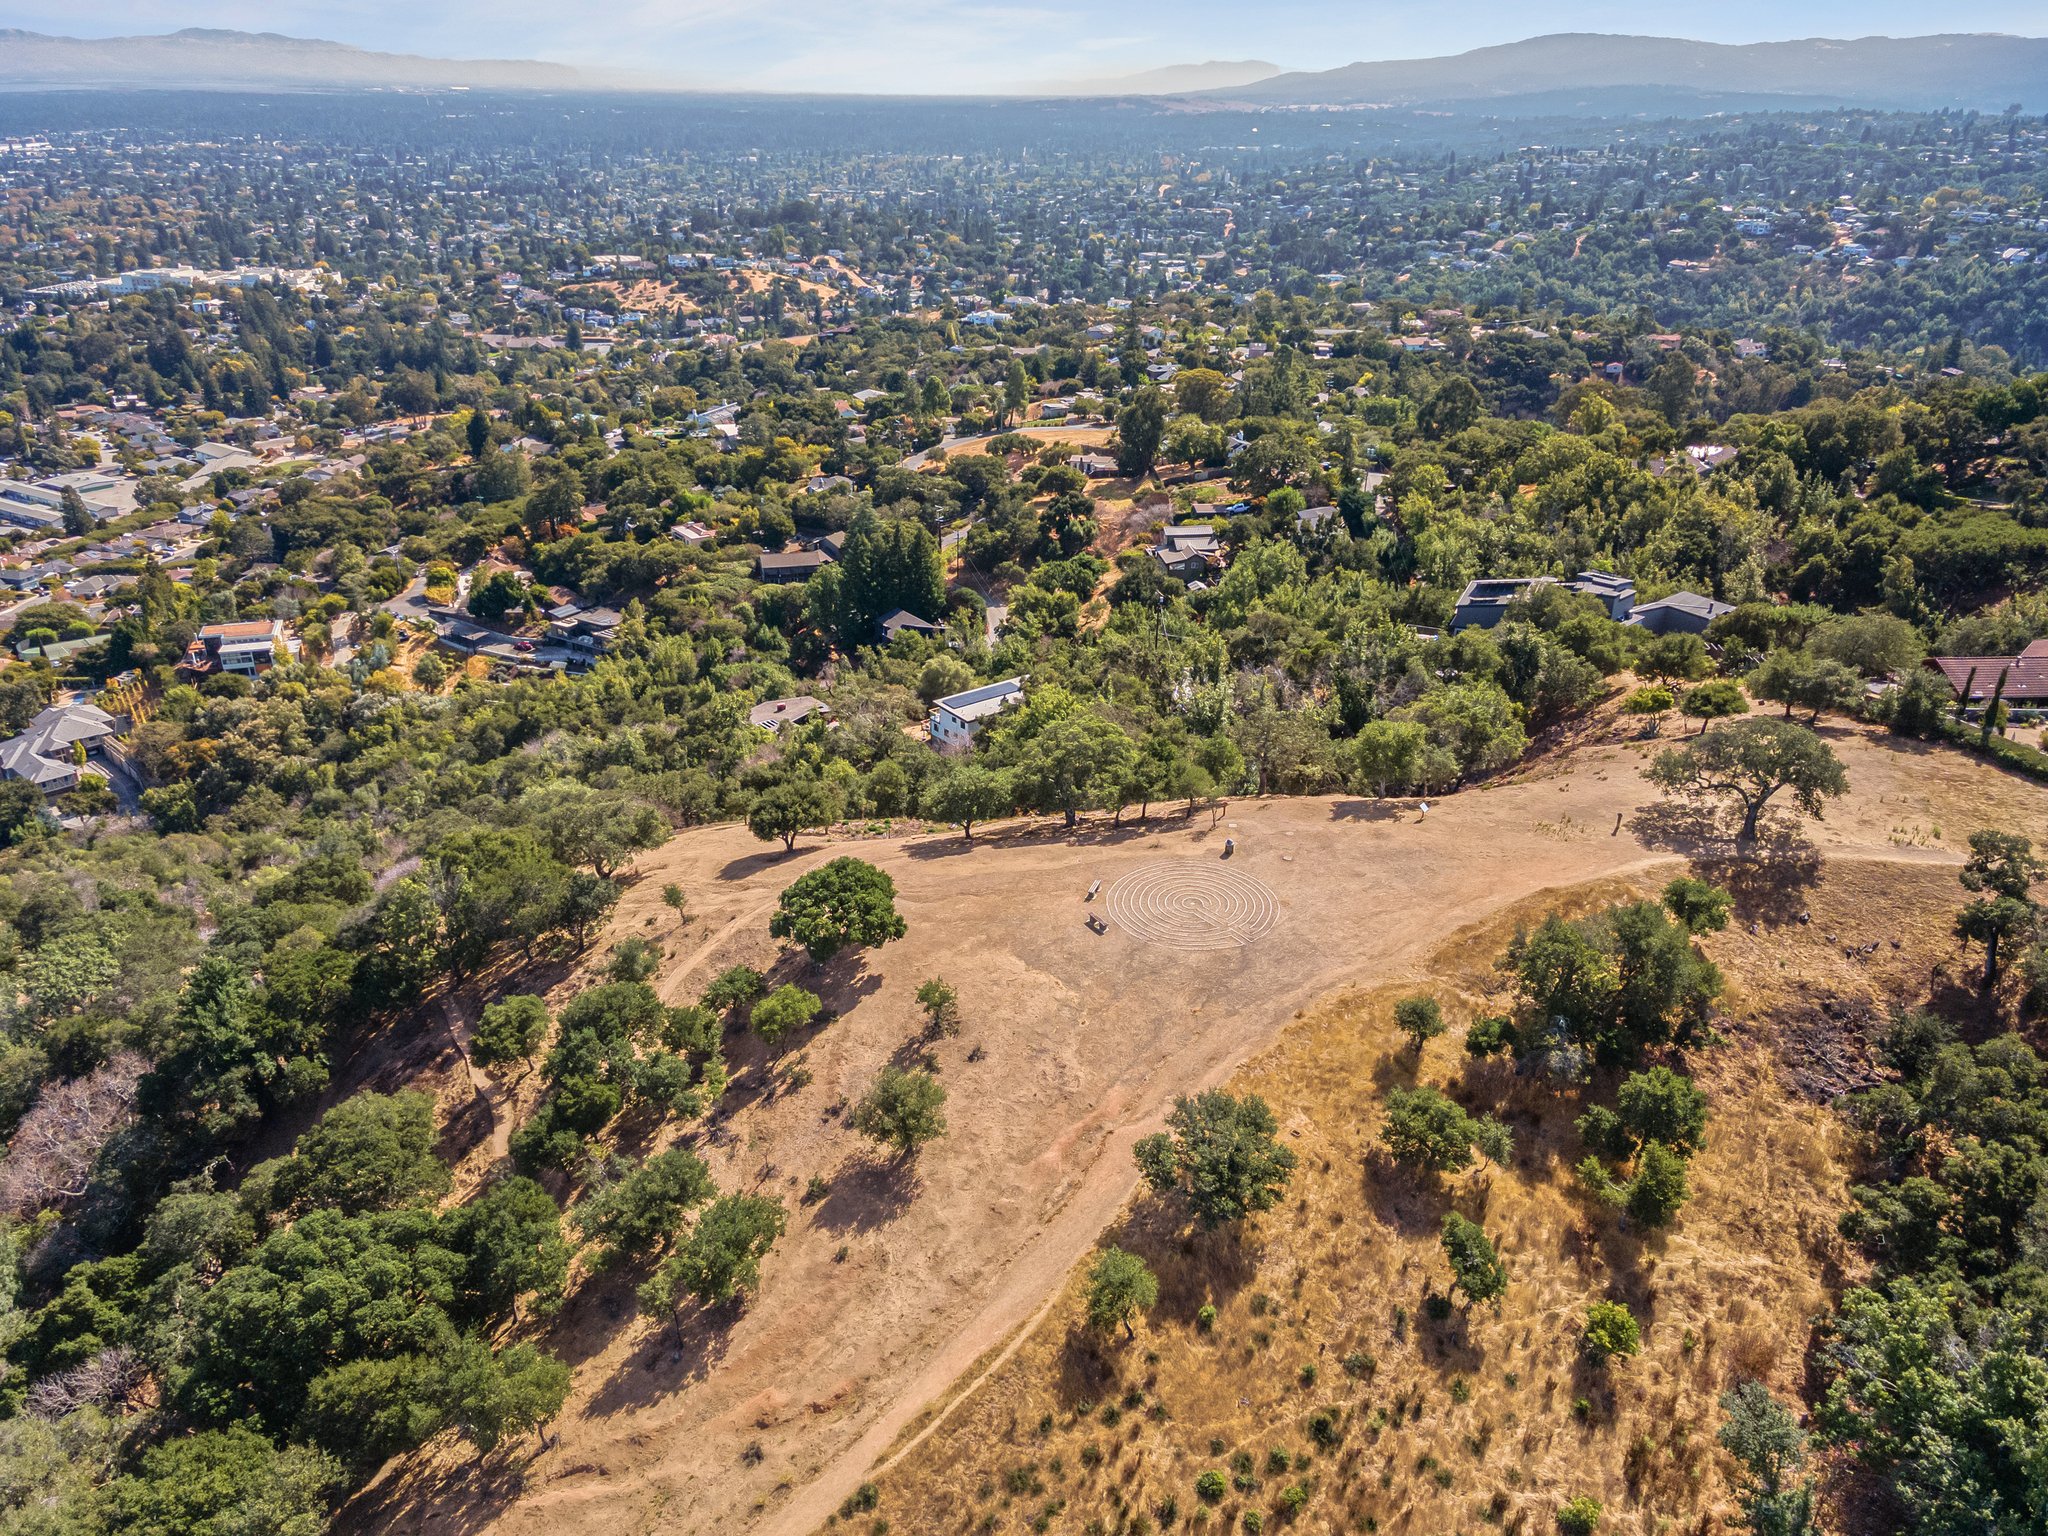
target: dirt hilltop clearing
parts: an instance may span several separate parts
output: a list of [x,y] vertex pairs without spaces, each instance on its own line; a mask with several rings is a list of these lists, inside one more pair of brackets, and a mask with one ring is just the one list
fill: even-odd
[[[1506,780],[1417,808],[1353,798],[1244,801],[1190,818],[1157,807],[1143,824],[1005,827],[966,844],[955,832],[803,844],[789,857],[729,825],[684,833],[639,863],[606,942],[643,934],[667,946],[662,996],[689,1001],[719,969],[743,961],[814,988],[839,1015],[771,1059],[754,1040],[735,1042],[733,1089],[703,1150],[722,1188],[780,1194],[791,1219],[746,1307],[685,1318],[681,1338],[636,1316],[631,1275],[584,1284],[541,1341],[576,1367],[576,1386],[551,1449],[484,1474],[448,1456],[389,1468],[343,1516],[348,1529],[415,1533],[811,1532],[889,1455],[940,1446],[963,1459],[976,1441],[947,1441],[935,1405],[965,1415],[987,1399],[966,1389],[1039,1348],[1031,1321],[1067,1298],[1070,1270],[1121,1213],[1136,1181],[1129,1149],[1180,1093],[1223,1081],[1280,1037],[1331,1026],[1330,997],[1346,986],[1386,988],[1441,968],[1446,940],[1486,928],[1592,882],[1653,889],[1696,847],[1639,776],[1653,743],[1618,739],[1603,729]],[[1825,730],[1848,768],[1853,793],[1806,830],[1827,871],[1879,863],[1948,891],[1969,831],[1989,824],[2048,841],[2048,794],[1954,752],[1900,744],[1853,726]],[[895,878],[908,937],[816,972],[800,956],[781,959],[765,928],[777,894],[792,878],[843,852],[872,860]],[[887,1062],[921,1054],[914,989],[937,973],[960,991],[963,1032],[930,1047],[948,1094],[949,1132],[906,1167],[876,1156],[843,1122],[843,1109]],[[1842,943],[1887,939],[1905,908],[1867,899],[1844,906]],[[1350,1157],[1359,1126],[1290,1125]],[[660,893],[672,881],[687,892],[691,919],[680,928]],[[1753,907],[1768,925],[1797,917],[1796,903]],[[933,1528],[893,1507],[895,1529]],[[1101,937],[1082,925],[1090,911],[1111,919]],[[955,1504],[945,1528],[967,1529],[967,1509]],[[1380,1091],[1364,1076],[1354,1115]]]
[[[1718,1394],[1737,1378],[1761,1379],[1787,1401],[1800,1397],[1814,1322],[1862,1265],[1835,1227],[1851,1178],[1853,1136],[1783,1068],[1782,1049],[1858,1045],[1857,1028],[1926,995],[1930,952],[1949,960],[1954,871],[1938,864],[1850,859],[1827,865],[1797,893],[1812,922],[1712,935],[1706,946],[1728,973],[1729,1043],[1684,1060],[1714,1106],[1707,1144],[1688,1169],[1693,1195],[1672,1230],[1646,1236],[1587,1199],[1570,1171],[1585,1149],[1572,1124],[1586,1097],[1465,1057],[1461,1025],[1506,1003],[1511,989],[1493,963],[1515,933],[1558,906],[1575,913],[1657,893],[1662,868],[1527,898],[1456,934],[1434,953],[1423,986],[1444,1004],[1452,1029],[1417,1057],[1393,1027],[1393,1001],[1417,983],[1342,989],[1295,1021],[1233,1080],[1268,1100],[1299,1163],[1281,1206],[1235,1231],[1200,1237],[1170,1204],[1138,1197],[1103,1238],[1140,1255],[1159,1278],[1160,1302],[1128,1340],[1086,1326],[1083,1261],[1011,1356],[975,1378],[926,1437],[910,1437],[871,1477],[873,1512],[838,1522],[844,1536],[866,1536],[882,1518],[893,1536],[1034,1530],[1049,1509],[1048,1529],[1239,1533],[1251,1511],[1271,1522],[1290,1487],[1306,1495],[1290,1533],[1444,1533],[1498,1528],[1508,1536],[1548,1536],[1566,1498],[1597,1498],[1608,1536],[1736,1532],[1727,1458],[1714,1447]],[[1437,1179],[1392,1164],[1379,1141],[1386,1093],[1419,1080],[1502,1118],[1516,1139],[1512,1163]],[[1449,1209],[1483,1224],[1511,1276],[1501,1306],[1428,1311],[1451,1277],[1437,1237]],[[1620,1300],[1644,1329],[1641,1357],[1596,1370],[1578,1348],[1587,1305]],[[1840,946],[1880,908],[1911,940],[1853,959]],[[1248,1475],[1202,1523],[1195,1480],[1209,1470]],[[1835,1024],[1824,1041],[1789,1028],[1817,998]],[[1866,1531],[1830,1496],[1827,1530]]]

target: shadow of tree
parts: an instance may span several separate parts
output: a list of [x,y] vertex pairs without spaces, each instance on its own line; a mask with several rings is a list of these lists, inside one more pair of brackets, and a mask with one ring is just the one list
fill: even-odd
[[1448,1314],[1439,1319],[1431,1316],[1429,1307],[1430,1283],[1426,1279],[1423,1302],[1416,1310],[1415,1333],[1419,1353],[1425,1364],[1443,1374],[1464,1375],[1476,1372],[1483,1363],[1484,1351],[1472,1336],[1475,1310],[1481,1320],[1491,1316],[1491,1307],[1454,1304]]
[[810,1025],[770,1044],[749,1028],[750,1004],[734,1010],[725,1022],[722,1043],[731,1082],[727,1096],[736,1104],[771,1096],[782,1089],[782,1069],[837,1018],[847,1013],[880,988],[882,976],[868,967],[865,949],[844,951],[822,966],[813,964],[802,949],[786,951],[763,974],[764,995],[787,983],[816,994],[825,1008]]
[[1054,1381],[1055,1398],[1064,1410],[1074,1412],[1083,1404],[1095,1405],[1113,1394],[1118,1378],[1117,1364],[1105,1346],[1109,1342],[1105,1335],[1079,1325],[1069,1328],[1058,1355]]
[[1396,801],[1375,799],[1341,799],[1332,802],[1330,809],[1331,819],[1341,821],[1380,822],[1401,820],[1406,808]]
[[744,1311],[744,1300],[738,1300],[712,1308],[693,1301],[671,1320],[652,1329],[591,1398],[584,1416],[601,1419],[640,1408],[668,1397],[709,1376],[727,1354],[732,1329]]
[[[868,965],[869,950],[846,949],[821,966],[813,964],[803,950],[797,949],[786,952],[769,968],[766,977],[769,990],[788,982],[816,993],[832,1015],[845,1014],[879,988],[882,976]],[[822,1020],[803,1033],[802,1039],[825,1024]]]
[[470,1455],[457,1460],[409,1456],[398,1474],[373,1483],[344,1504],[336,1517],[335,1529],[429,1529],[452,1536],[465,1536],[488,1529],[527,1490],[529,1466],[544,1449],[536,1436],[500,1449],[480,1464]]
[[1134,808],[1125,810],[1122,821],[1094,812],[1069,829],[1059,817],[1004,822],[976,835],[970,844],[955,831],[908,844],[903,851],[914,860],[952,857],[978,849],[1043,846],[1057,844],[1086,848],[1113,847],[1161,834],[1185,832],[1199,842],[1214,824],[1202,819],[1200,806],[1192,817],[1178,806],[1155,805],[1142,820]]
[[813,1226],[838,1235],[871,1231],[897,1219],[907,1210],[922,1184],[914,1159],[871,1157],[848,1163],[831,1180],[830,1192],[810,1212]]
[[496,1124],[491,1103],[480,1094],[473,1094],[451,1112],[440,1128],[435,1147],[436,1155],[451,1166],[461,1163],[470,1153],[490,1139]]
[[1452,1206],[1451,1191],[1441,1175],[1401,1165],[1376,1138],[1361,1161],[1360,1183],[1367,1205],[1380,1221],[1409,1238],[1432,1237],[1440,1231],[1444,1213]]
[[1382,1054],[1373,1064],[1371,1078],[1375,1091],[1382,1097],[1390,1090],[1396,1088],[1411,1088],[1416,1086],[1421,1060],[1419,1053],[1404,1044],[1398,1048]]
[[793,864],[800,860],[805,853],[814,851],[814,846],[799,845],[796,849],[787,851],[777,846],[756,853],[739,856],[730,860],[720,868],[717,878],[722,881],[740,881],[785,862]]
[[1640,807],[1626,819],[1628,830],[1649,848],[1683,854],[1698,862],[1727,864],[1796,858],[1818,858],[1817,850],[1805,835],[1797,815],[1774,805],[1763,815],[1756,840],[1746,848],[1737,842],[1738,820],[1723,807],[1713,802],[1668,798]]
[[1773,846],[1761,847],[1748,857],[1708,857],[1694,860],[1702,878],[1728,891],[1734,902],[1734,917],[1741,922],[1780,926],[1797,921],[1810,905],[1810,893],[1820,878],[1821,860],[1817,849],[1802,840],[1782,839]]
[[936,1074],[940,1071],[940,1062],[935,1050],[938,1038],[922,1030],[907,1038],[891,1051],[889,1064],[903,1071],[923,1070]]
[[1682,853],[1693,857],[1706,857],[1733,852],[1733,837],[1716,806],[1685,800],[1659,800],[1638,808],[1625,822],[1632,835],[1652,849]]
[[1125,1226],[1107,1240],[1139,1254],[1153,1271],[1160,1287],[1156,1315],[1185,1326],[1193,1326],[1203,1305],[1223,1306],[1257,1276],[1257,1252],[1245,1243],[1243,1231],[1224,1228],[1206,1231],[1188,1225],[1178,1202],[1155,1196],[1142,1199]]
[[623,1328],[634,1326],[639,1316],[635,1289],[651,1265],[622,1264],[614,1269],[586,1274],[571,1291],[567,1302],[547,1326],[544,1347],[573,1368],[603,1352]]

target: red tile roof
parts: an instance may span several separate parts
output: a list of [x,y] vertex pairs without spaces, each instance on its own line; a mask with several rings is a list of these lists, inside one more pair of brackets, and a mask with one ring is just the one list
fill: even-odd
[[2002,697],[2007,701],[2048,701],[2048,638],[2032,642],[2017,657],[1932,657],[1927,664],[1939,670],[1959,696],[1969,687],[1969,702],[1988,701],[1994,693],[2001,673],[2006,677]]

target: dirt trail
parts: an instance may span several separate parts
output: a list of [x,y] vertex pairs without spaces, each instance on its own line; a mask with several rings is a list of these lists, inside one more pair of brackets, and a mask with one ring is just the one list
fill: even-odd
[[453,996],[444,994],[441,1004],[445,1024],[460,1056],[467,1079],[476,1098],[484,1104],[490,1113],[492,1129],[487,1142],[488,1152],[487,1167],[509,1156],[510,1140],[515,1124],[507,1097],[485,1070],[477,1065],[471,1053],[474,1024],[457,1005]]
[[774,902],[767,902],[743,912],[734,917],[689,955],[669,968],[656,981],[655,988],[664,1003],[673,1006],[701,992],[704,979],[700,973],[709,960],[746,928],[764,926],[775,907]]
[[[1239,802],[1220,819],[1154,816],[1147,824],[1004,832],[972,843],[948,834],[764,852],[738,827],[701,828],[647,857],[613,922],[614,941],[660,921],[662,884],[680,882],[709,936],[665,970],[660,990],[676,1001],[725,964],[776,965],[765,917],[789,878],[842,851],[890,871],[910,930],[904,941],[820,973],[786,959],[777,975],[817,989],[840,1016],[777,1061],[734,1049],[734,1089],[700,1147],[721,1187],[781,1195],[790,1224],[745,1309],[687,1320],[682,1347],[634,1319],[630,1282],[584,1287],[542,1342],[576,1364],[577,1383],[554,1446],[523,1467],[517,1485],[481,1486],[451,1460],[387,1474],[346,1517],[350,1528],[413,1532],[772,1532],[808,1536],[899,1440],[974,1365],[1019,1336],[1134,1187],[1130,1144],[1157,1125],[1176,1094],[1225,1079],[1312,1002],[1347,984],[1400,981],[1450,933],[1526,898],[1682,858],[1683,838],[1671,819],[1636,812],[1655,799],[1639,775],[1649,744],[1606,741],[1433,805],[1426,823],[1409,807],[1346,798]],[[2048,797],[1954,752],[1902,748],[1845,728],[1831,733],[1855,790],[1809,833],[1826,857],[1953,862],[1978,825],[2048,835]],[[1250,947],[1193,953],[1082,927],[1087,889],[1158,859],[1214,860],[1234,838],[1232,869],[1271,889],[1279,920]],[[919,1056],[914,988],[937,973],[960,989],[964,1034],[931,1048],[948,1092],[949,1131],[906,1172],[872,1157],[840,1118],[884,1062]]]

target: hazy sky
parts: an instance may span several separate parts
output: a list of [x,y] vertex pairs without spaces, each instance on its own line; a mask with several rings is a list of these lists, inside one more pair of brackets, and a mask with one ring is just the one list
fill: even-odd
[[1540,6],[1493,0],[1027,0],[566,0],[0,0],[0,24],[71,36],[119,35],[211,26],[326,38],[370,48],[453,57],[534,58],[648,71],[705,86],[936,92],[999,87],[1026,80],[1073,79],[1204,59],[1262,58],[1290,68],[1326,68],[1356,60],[1428,56],[1555,31],[1626,32],[1740,42],[1816,36],[1917,35],[1941,30],[2048,35],[2048,0],[1724,0],[1714,5],[1658,0],[1580,0]]

